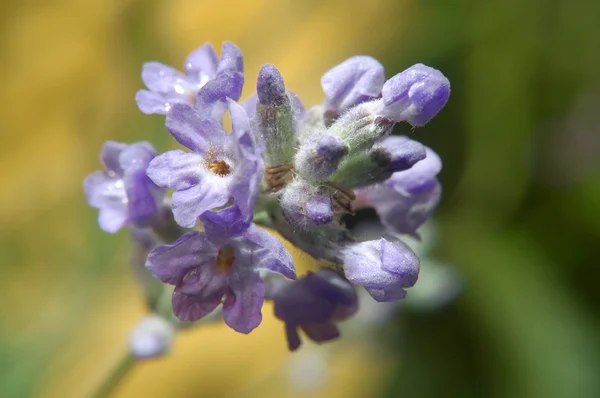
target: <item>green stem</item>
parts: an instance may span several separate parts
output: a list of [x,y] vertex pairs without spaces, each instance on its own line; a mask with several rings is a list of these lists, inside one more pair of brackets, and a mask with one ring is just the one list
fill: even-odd
[[132,354],[128,351],[120,360],[108,375],[91,397],[94,398],[109,398],[119,384],[133,367],[136,361]]

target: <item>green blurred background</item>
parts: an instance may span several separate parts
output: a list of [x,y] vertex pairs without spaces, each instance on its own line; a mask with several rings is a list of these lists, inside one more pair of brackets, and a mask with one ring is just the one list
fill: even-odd
[[145,314],[141,297],[128,268],[127,234],[105,235],[96,226],[96,212],[86,206],[81,187],[83,176],[98,168],[98,152],[104,139],[131,141],[149,139],[162,151],[173,145],[160,117],[141,115],[132,98],[141,85],[141,63],[155,59],[180,68],[186,54],[206,41],[232,40],[244,51],[248,94],[261,63],[277,64],[289,86],[308,105],[322,101],[318,78],[330,67],[353,54],[369,54],[381,60],[390,76],[419,61],[441,69],[452,82],[452,95],[446,108],[428,126],[409,133],[435,149],[446,163],[441,178],[446,193],[436,217],[440,228],[434,255],[455,265],[465,277],[465,290],[455,302],[437,312],[404,314],[389,326],[384,350],[358,343],[339,347],[333,359],[331,377],[320,390],[295,390],[277,374],[288,360],[281,326],[266,307],[264,325],[247,337],[216,325],[179,335],[169,358],[139,364],[115,393],[119,397],[303,397],[600,397],[600,328],[597,309],[599,294],[600,179],[600,2],[559,0],[452,1],[444,0],[247,1],[151,0],[24,0],[0,2],[0,102],[0,173],[4,194],[0,196],[0,397],[86,397],[127,348],[128,331]]

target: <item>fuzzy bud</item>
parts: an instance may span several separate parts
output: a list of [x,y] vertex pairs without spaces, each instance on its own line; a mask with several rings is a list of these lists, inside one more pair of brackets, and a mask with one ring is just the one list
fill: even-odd
[[329,176],[336,171],[339,163],[348,150],[346,144],[337,137],[330,135],[325,132],[321,134],[320,139],[316,139],[318,134],[314,135],[315,140],[309,140],[302,143],[295,157],[295,168],[298,174],[305,178],[313,180],[324,180]]
[[326,97],[325,104],[325,115],[335,118],[345,110],[360,103],[371,100],[378,97],[381,93],[382,87],[385,81],[385,75],[383,66],[374,58],[367,56],[354,56],[337,65],[324,74],[321,80],[321,85]]
[[280,204],[286,219],[290,224],[299,226],[304,229],[307,229],[314,226],[328,224],[333,220],[334,216],[333,204],[329,196],[320,194],[316,188],[311,186],[305,181],[298,179],[285,187],[282,192],[280,199]]
[[386,135],[394,125],[393,121],[376,113],[381,106],[383,100],[377,100],[358,105],[352,108],[337,119],[335,123],[330,126],[329,133],[344,142],[349,147],[349,154],[371,148],[375,142]]
[[397,122],[406,121],[416,127],[424,126],[442,109],[448,100],[450,93],[450,82],[440,71],[422,64],[416,64],[391,78],[384,84],[382,89],[383,105],[380,114]]
[[255,124],[254,129],[261,137],[262,141],[266,147],[265,155],[267,165],[280,165],[292,163],[295,150],[296,137],[294,116],[295,112],[290,96],[286,91],[283,79],[280,73],[273,65],[268,64],[263,66],[259,72],[257,83],[257,90],[258,102],[256,108],[256,118],[252,120]]
[[337,172],[330,177],[330,181],[348,188],[356,188],[381,182],[391,177],[394,172],[406,170],[410,168],[419,161],[426,157],[425,147],[421,144],[405,137],[392,136],[386,138],[368,150],[363,151],[348,157],[341,162]]

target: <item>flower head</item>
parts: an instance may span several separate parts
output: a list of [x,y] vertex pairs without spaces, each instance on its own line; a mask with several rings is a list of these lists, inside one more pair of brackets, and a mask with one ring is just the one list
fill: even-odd
[[230,327],[241,333],[248,333],[258,326],[262,319],[261,310],[264,298],[264,284],[257,271],[266,270],[278,273],[290,279],[295,279],[295,272],[291,256],[278,239],[253,225],[242,231],[220,218],[202,217],[207,232],[188,232],[172,243],[156,247],[149,255],[146,265],[157,279],[175,286],[172,299],[173,311],[178,318],[184,321],[195,321],[210,313],[223,301],[223,318]]
[[233,43],[224,42],[220,60],[212,45],[207,43],[192,52],[187,58],[184,65],[184,73],[158,62],[149,62],[144,64],[142,71],[142,79],[148,90],[140,90],[136,95],[137,104],[142,112],[149,114],[166,114],[173,104],[193,104],[198,91],[210,81],[216,78],[220,73],[231,74],[235,72],[243,73],[243,63],[241,53]]
[[157,213],[164,194],[146,175],[146,170],[150,162],[156,155],[155,149],[148,142],[141,142],[130,144],[109,141],[104,144],[101,153],[101,160],[106,170],[92,173],[86,177],[83,184],[88,203],[93,207],[99,209],[99,225],[105,232],[114,233],[127,224],[132,224],[138,226],[145,226],[152,222]]
[[295,350],[301,345],[297,329],[299,327],[315,342],[325,342],[339,337],[339,331],[334,322],[345,320],[354,314],[358,308],[358,299],[354,287],[344,278],[333,271],[326,269],[322,269],[314,273],[310,273],[301,279],[290,283],[279,279],[272,279],[267,292],[267,297],[273,300],[275,316],[286,323],[286,333],[290,350]]
[[158,186],[175,190],[172,197],[173,214],[177,223],[184,227],[193,227],[200,215],[209,210],[226,205],[232,199],[239,208],[244,219],[251,220],[254,202],[258,193],[258,187],[263,175],[263,164],[261,156],[261,148],[255,144],[251,135],[248,117],[241,106],[229,98],[228,105],[233,127],[230,135],[226,133],[220,123],[208,115],[200,112],[188,105],[175,104],[167,114],[166,123],[167,128],[177,141],[193,151],[192,153],[179,150],[169,151],[155,158],[148,167],[148,175]]
[[410,247],[400,240],[392,236],[386,236],[377,240],[347,244],[340,253],[344,268],[345,275],[350,282],[364,287],[374,299],[381,302],[395,301],[406,297],[406,288],[412,287],[416,282],[418,278],[420,262]]

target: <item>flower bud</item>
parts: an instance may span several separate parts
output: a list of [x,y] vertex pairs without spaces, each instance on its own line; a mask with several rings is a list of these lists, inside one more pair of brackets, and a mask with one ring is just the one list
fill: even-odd
[[255,124],[254,131],[259,133],[266,148],[265,155],[266,165],[280,165],[292,163],[295,150],[296,141],[294,116],[295,112],[290,97],[285,89],[283,78],[279,72],[273,65],[268,64],[263,66],[259,72],[257,84],[257,90],[258,102],[256,108],[256,118],[252,120]]
[[339,163],[348,150],[347,145],[338,138],[323,132],[318,140],[316,132],[314,135],[315,140],[309,140],[302,143],[295,157],[295,169],[298,174],[306,179],[319,181],[324,180],[336,171]]
[[341,256],[344,266],[344,272],[349,281],[355,284],[363,286],[376,301],[384,302],[400,300],[406,296],[405,288],[412,287],[417,282],[420,265],[419,259],[408,245],[397,238],[388,235],[380,239],[369,241],[349,244],[342,249]]
[[448,100],[450,93],[450,82],[440,71],[422,64],[416,64],[391,78],[384,84],[382,89],[383,107],[380,114],[397,122],[406,121],[416,127],[424,126],[442,109]]
[[321,79],[321,85],[326,97],[325,104],[325,115],[335,118],[345,110],[360,103],[376,98],[381,94],[381,90],[385,80],[384,68],[378,61],[371,57],[367,56],[355,56],[348,59],[326,72]]
[[298,179],[287,185],[282,191],[280,202],[285,218],[289,223],[305,229],[318,225],[328,224],[333,220],[334,216],[333,204],[329,196],[320,194],[315,187],[311,186],[303,180]]
[[387,137],[378,144],[369,149],[350,156],[345,159],[340,164],[337,172],[330,177],[330,181],[345,187],[352,189],[381,182],[391,177],[394,172],[406,170],[425,157],[425,148],[422,144],[404,137]]
[[348,146],[350,154],[371,148],[375,142],[384,136],[390,131],[394,124],[392,120],[377,114],[382,105],[382,100],[378,100],[360,104],[352,108],[345,113],[332,124],[328,130],[329,133],[342,141]]

